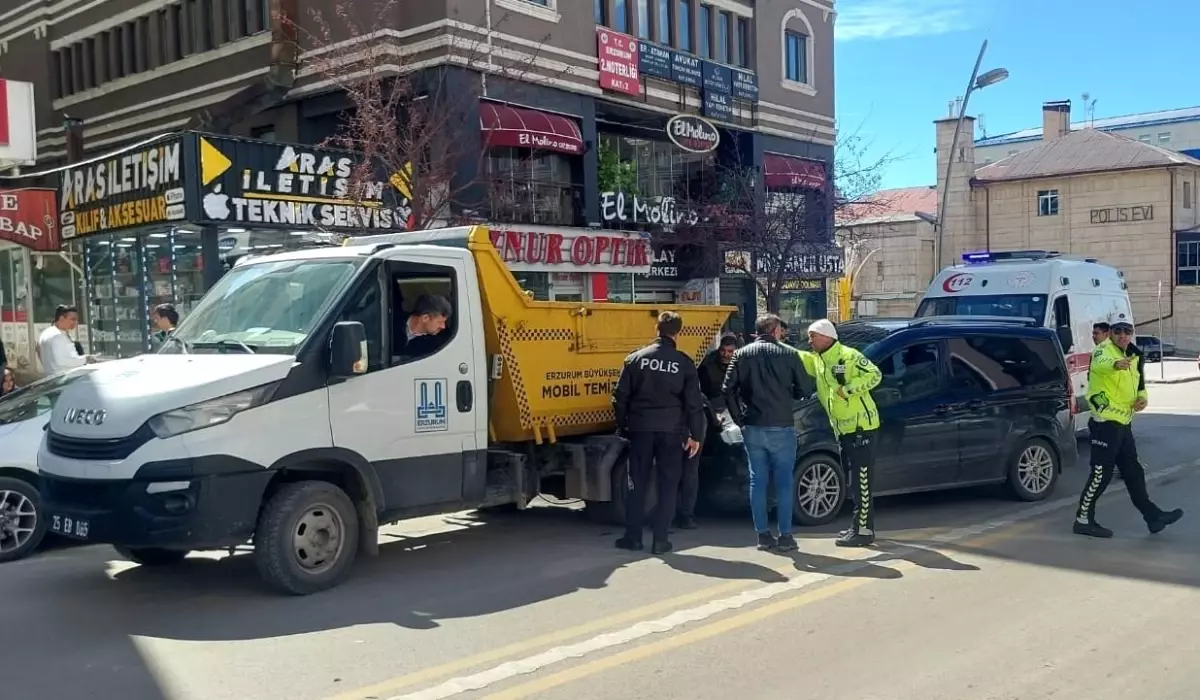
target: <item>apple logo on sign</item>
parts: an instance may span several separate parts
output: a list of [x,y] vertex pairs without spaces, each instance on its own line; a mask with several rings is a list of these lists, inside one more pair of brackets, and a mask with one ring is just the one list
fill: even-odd
[[228,219],[230,212],[228,204],[229,197],[221,192],[221,185],[217,185],[212,193],[206,194],[203,200],[203,207],[206,214],[210,219]]

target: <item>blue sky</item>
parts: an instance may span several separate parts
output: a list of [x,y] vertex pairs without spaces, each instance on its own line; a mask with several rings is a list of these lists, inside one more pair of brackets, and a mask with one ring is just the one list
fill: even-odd
[[1008,80],[972,94],[968,112],[983,116],[989,136],[1041,125],[1040,103],[1049,100],[1071,99],[1074,119],[1082,118],[1081,95],[1088,92],[1096,101],[1095,117],[1200,105],[1200,91],[1194,82],[1198,63],[1195,40],[1200,22],[1200,3],[1195,0],[861,0],[837,0],[836,76],[838,129],[845,135],[857,133],[867,144],[872,158],[888,155],[894,160],[883,174],[883,187],[926,185],[936,182],[933,120],[946,115],[948,102],[963,92],[982,40],[990,41],[982,70],[1003,66],[1011,72]]

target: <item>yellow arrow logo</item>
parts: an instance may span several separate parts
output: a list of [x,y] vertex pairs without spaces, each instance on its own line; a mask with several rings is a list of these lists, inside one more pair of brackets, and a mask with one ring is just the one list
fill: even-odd
[[232,161],[205,138],[200,137],[200,154],[202,181],[202,185],[206,186],[225,172],[232,166]]

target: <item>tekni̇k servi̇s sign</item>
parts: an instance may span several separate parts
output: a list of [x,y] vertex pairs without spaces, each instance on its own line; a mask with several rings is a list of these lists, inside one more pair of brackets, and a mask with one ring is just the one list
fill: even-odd
[[406,230],[410,227],[412,212],[406,178],[398,174],[386,179],[376,177],[354,182],[360,158],[354,153],[308,148],[304,146],[202,136],[199,141],[203,216],[207,221],[265,226],[307,227],[325,230]]
[[63,240],[94,234],[101,234],[151,224],[186,219],[183,166],[182,161],[183,140],[177,136],[170,139],[132,149],[67,169],[63,172],[59,200],[60,235]]

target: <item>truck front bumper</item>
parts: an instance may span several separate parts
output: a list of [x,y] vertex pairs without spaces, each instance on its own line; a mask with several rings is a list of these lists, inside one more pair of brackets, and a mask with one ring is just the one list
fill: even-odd
[[41,473],[43,508],[49,531],[76,540],[125,546],[176,549],[220,549],[245,543],[253,534],[262,497],[273,471],[231,457],[207,456],[145,464],[133,479],[74,479],[45,472]]

